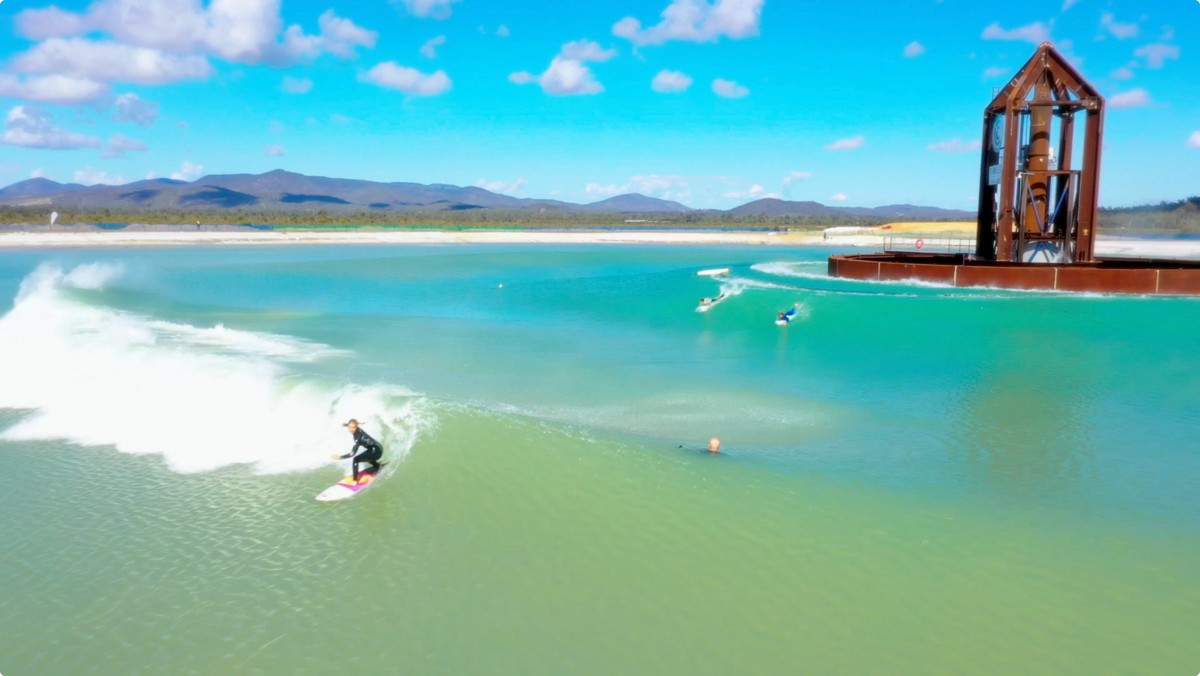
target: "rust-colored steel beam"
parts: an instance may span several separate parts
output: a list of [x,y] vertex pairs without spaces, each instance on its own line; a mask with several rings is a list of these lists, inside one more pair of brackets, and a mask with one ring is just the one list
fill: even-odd
[[981,142],[980,187],[977,214],[976,245],[979,256],[984,252],[994,252],[996,243],[997,206],[996,202],[997,186],[992,184],[989,175],[993,159],[998,158],[998,152],[993,148],[991,139],[993,126],[996,122],[996,114],[987,111],[984,116]]
[[[1049,176],[1044,173],[1050,169],[1052,109],[1040,106],[1032,109],[1030,116],[1030,131],[1026,155],[1026,169],[1029,173],[1026,182],[1026,194],[1017,197],[1028,201],[1024,213],[1023,232],[1031,234],[1040,234],[1050,216],[1052,209],[1050,202]],[[1034,90],[1035,100],[1044,101],[1051,100],[1051,86],[1049,80],[1049,71],[1044,71],[1036,82]]]
[[1085,128],[1085,144],[1083,160],[1084,169],[1081,178],[1076,243],[1076,261],[1086,263],[1094,260],[1095,229],[1097,213],[1104,111],[1102,102],[1097,110],[1088,112]]
[[[1116,293],[1200,295],[1200,261],[1124,259],[1095,259],[1094,252],[1105,101],[1049,43],[1045,43],[984,109],[976,254],[889,253],[829,257],[829,276],[874,281],[915,279],[957,287],[992,286],[1007,288]],[[1085,114],[1081,149],[1076,147],[1076,115]],[[1051,160],[1051,152],[1058,147],[1057,167]]]
[[[1084,262],[1093,260],[1100,140],[1104,100],[1049,43],[1044,43],[988,105],[984,112],[985,139],[980,174],[980,191],[976,258],[1001,262],[1028,259],[1059,263]],[[1087,114],[1082,165],[1076,169],[1073,137],[1075,132],[1074,116],[1079,113]],[[1058,149],[1057,166],[1051,161],[1054,150]],[[1003,127],[994,121],[1003,115]]]

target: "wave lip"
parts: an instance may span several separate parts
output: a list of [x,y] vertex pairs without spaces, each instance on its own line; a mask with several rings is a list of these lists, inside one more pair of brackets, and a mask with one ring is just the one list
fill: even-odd
[[16,441],[58,439],[85,446],[111,446],[124,453],[161,455],[171,469],[181,472],[211,471],[228,465],[247,464],[260,474],[299,471],[328,465],[331,453],[344,453],[351,443],[341,423],[353,416],[383,442],[392,461],[408,453],[421,432],[434,423],[425,398],[399,385],[336,382],[295,370],[294,366],[345,354],[331,347],[289,336],[233,329],[220,325],[208,328],[170,322],[89,304],[62,292],[69,288],[99,289],[121,274],[120,268],[92,265],[66,270],[44,265],[24,279],[13,309],[0,320],[0,408],[29,409],[29,416],[1,433],[0,438]]

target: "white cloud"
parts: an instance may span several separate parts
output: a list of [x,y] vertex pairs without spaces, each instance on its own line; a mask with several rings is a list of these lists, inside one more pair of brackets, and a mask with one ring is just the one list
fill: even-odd
[[507,194],[511,195],[519,192],[526,183],[525,178],[518,178],[515,182],[493,181],[488,181],[482,178],[476,183],[476,187],[479,187],[494,193]]
[[32,171],[30,175],[31,178],[49,178],[45,172],[42,168],[37,168]]
[[560,57],[555,57],[546,71],[537,77],[537,81],[546,93],[554,95],[580,95],[597,94],[605,90],[603,86],[596,80],[591,70],[579,61]]
[[770,198],[779,199],[782,195],[767,192],[761,185],[755,184],[745,191],[739,191],[727,192],[722,195],[722,198],[733,200],[744,200],[748,199],[753,200]]
[[94,148],[101,146],[100,140],[94,137],[74,133],[54,126],[49,113],[37,107],[19,105],[11,109],[6,118],[5,130],[0,139],[0,143],[34,148],[55,149]]
[[633,191],[645,194],[651,194],[655,193],[665,197],[671,194],[675,194],[687,188],[688,182],[684,177],[675,175],[662,175],[653,174],[649,175],[639,175],[631,177],[629,185]]
[[977,140],[965,142],[958,138],[952,139],[931,144],[927,147],[929,151],[948,153],[954,153],[975,152],[981,150],[981,142]]
[[280,85],[280,89],[286,93],[299,94],[305,94],[312,90],[313,84],[312,80],[308,78],[294,78],[290,76],[284,76]]
[[673,40],[693,42],[713,42],[723,37],[738,39],[759,35],[761,14],[764,0],[716,0],[711,4],[706,0],[673,0],[661,14],[662,20],[656,25],[643,29],[641,22],[633,17],[624,17],[613,26],[613,34],[629,40],[637,46],[662,44]]
[[1126,39],[1136,37],[1139,32],[1139,26],[1135,23],[1121,23],[1116,21],[1113,13],[1105,11],[1101,15],[1100,27],[1118,39]]
[[1065,12],[1081,0],[1064,0],[1061,11]]
[[595,62],[604,62],[616,56],[618,52],[614,49],[604,49],[598,43],[588,40],[578,40],[564,44],[559,55],[566,59]]
[[121,157],[125,152],[144,152],[149,150],[149,147],[142,143],[132,139],[130,139],[119,133],[115,133],[109,138],[108,146],[101,154],[102,157],[109,158]]
[[588,183],[585,189],[588,195],[596,197],[609,197],[621,194],[636,193],[671,200],[682,200],[687,199],[691,196],[688,181],[685,177],[676,175],[666,175],[651,174],[632,176],[625,184],[612,184]]
[[1147,67],[1154,69],[1161,68],[1167,59],[1178,59],[1180,54],[1180,50],[1178,46],[1171,45],[1160,43],[1155,43],[1140,47],[1134,50],[1134,56],[1145,59]]
[[982,39],[1009,40],[1016,40],[1039,44],[1050,40],[1050,30],[1044,23],[1037,22],[1007,30],[1002,28],[999,22],[994,22],[985,29],[982,34]]
[[84,169],[74,172],[73,182],[84,185],[95,185],[99,184],[110,185],[122,185],[128,182],[123,176],[110,176],[106,172],[93,170],[90,165]]
[[750,94],[750,90],[734,81],[725,80],[717,77],[712,83],[712,90],[719,96],[725,98],[742,98]]
[[[96,67],[103,72],[116,69],[112,79],[152,84],[211,75],[206,57],[210,55],[238,63],[284,66],[330,53],[343,58],[354,58],[357,47],[373,47],[378,35],[328,10],[318,18],[318,35],[307,35],[298,24],[284,29],[280,10],[281,0],[212,0],[205,8],[199,0],[96,0],[81,14],[54,9],[22,11],[16,18],[17,30],[32,40],[46,40],[28,52],[44,62],[47,50],[87,52],[64,65],[78,68],[78,61],[92,60],[102,50],[110,57]],[[149,82],[123,77],[134,65],[120,69],[113,63],[136,58],[144,80],[146,71],[177,74],[173,77],[151,77]],[[114,41],[92,41],[81,37],[93,34],[108,34]],[[48,71],[71,76],[71,70]],[[182,68],[189,76],[177,75]]]
[[1188,146],[1194,148],[1200,148],[1200,130],[1199,130],[1192,133],[1188,141]]
[[357,47],[374,48],[378,37],[378,33],[359,26],[352,21],[336,15],[333,10],[328,10],[319,17],[318,22],[321,32],[322,46],[325,51],[341,58],[352,58],[357,56]]
[[339,113],[332,113],[330,116],[330,121],[336,124],[349,124],[356,121],[355,118],[350,117]]
[[420,48],[419,50],[422,56],[429,59],[433,59],[437,57],[436,48],[445,43],[447,39],[445,35],[440,35],[426,41]]
[[[90,4],[85,14],[72,16],[64,25],[74,29],[61,31],[57,37],[80,36],[92,33],[107,33],[120,42],[135,46],[183,52],[195,51],[204,41],[207,27],[205,13],[196,0],[100,0]],[[247,5],[261,5],[261,2],[248,2]],[[214,7],[215,13],[222,11],[219,7]],[[220,1],[214,1],[214,6],[221,5]],[[67,17],[56,17],[61,21]]]
[[680,71],[662,70],[653,79],[651,85],[652,90],[661,93],[672,93],[685,91],[692,85],[693,79]]
[[137,95],[132,93],[126,93],[117,97],[114,103],[115,109],[114,121],[130,123],[145,127],[152,126],[159,115],[158,104],[142,99]]
[[1073,52],[1073,41],[1064,39],[1058,41],[1056,46],[1065,59],[1072,65],[1077,68],[1081,68],[1083,64],[1084,59]]
[[793,171],[788,176],[783,179],[783,184],[786,186],[790,186],[797,182],[805,180],[813,176],[812,172]]
[[922,54],[926,51],[923,45],[917,41],[913,41],[907,45],[903,51],[903,55],[908,58],[916,57]]
[[1009,73],[1008,69],[1004,67],[988,67],[983,72],[983,79],[985,80],[992,79],[1003,76]]
[[1134,78],[1134,73],[1130,66],[1122,66],[1113,71],[1110,75],[1113,79],[1120,80],[1126,80]]
[[597,183],[588,183],[585,188],[585,192],[590,196],[609,197],[617,195],[622,193],[622,186],[614,184],[604,185]]
[[22,99],[28,101],[72,105],[84,103],[102,98],[109,93],[109,85],[91,80],[57,75],[34,76],[22,78],[15,75],[0,73],[0,96]]
[[824,147],[827,150],[833,151],[852,150],[862,147],[865,143],[865,137],[861,135],[840,139]]
[[596,79],[590,68],[583,63],[587,61],[598,62],[607,61],[616,55],[616,50],[606,50],[593,41],[581,40],[565,44],[544,72],[538,75],[523,71],[510,74],[508,80],[516,84],[538,83],[545,93],[558,96],[573,95],[588,95],[602,93],[605,89]]
[[838,193],[831,196],[831,199],[838,202],[844,202],[848,200],[848,196],[844,193]]
[[264,147],[264,155],[269,156],[286,156],[286,149],[281,145],[275,144],[277,145],[268,145]]
[[511,32],[507,25],[501,24],[495,32],[496,35],[503,38],[508,38],[511,34]]
[[201,176],[203,172],[203,166],[190,163],[186,161],[183,162],[179,171],[172,173],[170,178],[174,180],[185,181],[192,181]]
[[55,37],[61,37],[79,34],[88,31],[88,25],[83,15],[61,10],[53,5],[45,9],[32,9],[20,12],[15,17],[15,22],[18,33],[31,40],[42,40]]
[[451,88],[451,80],[442,69],[432,74],[426,74],[390,61],[379,64],[359,77],[359,81],[373,83],[378,86],[397,90],[409,95],[424,96],[435,96],[443,93]]
[[451,5],[458,0],[392,0],[393,4],[402,4],[410,14],[420,17],[425,17],[437,19],[447,19],[452,13]]
[[118,81],[149,85],[156,85],[187,80],[204,79],[213,74],[213,70],[205,57],[169,55],[155,49],[131,46],[114,42],[98,42],[77,38],[52,38],[13,58],[11,68],[19,72],[55,74],[77,79],[104,82]]
[[1113,95],[1108,99],[1108,103],[1111,108],[1118,109],[1144,106],[1149,104],[1150,98],[1147,92],[1141,88],[1136,88],[1131,90]]

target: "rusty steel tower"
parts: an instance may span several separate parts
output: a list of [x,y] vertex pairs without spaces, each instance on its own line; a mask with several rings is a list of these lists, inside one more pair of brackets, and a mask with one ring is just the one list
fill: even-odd
[[1080,292],[1200,295],[1200,261],[1139,258],[1095,257],[1099,177],[1105,103],[1103,97],[1048,43],[1044,43],[984,109],[976,241],[974,254],[886,251],[880,253],[830,256],[828,268],[830,276],[862,280],[917,280],[957,287],[979,286]]
[[[1093,262],[1102,132],[1105,103],[1103,97],[1048,43],[1044,43],[987,106],[984,113],[976,256],[985,261],[1065,264]],[[1077,149],[1077,114],[1085,114],[1081,149]],[[1073,163],[1081,155],[1078,169]]]

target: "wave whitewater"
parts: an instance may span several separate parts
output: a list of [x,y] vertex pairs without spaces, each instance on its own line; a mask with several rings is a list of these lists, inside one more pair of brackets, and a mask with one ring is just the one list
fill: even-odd
[[0,408],[28,410],[30,414],[0,434],[0,439],[13,441],[62,440],[84,446],[111,446],[127,454],[160,454],[171,469],[180,472],[202,472],[244,463],[262,474],[302,471],[328,465],[331,452],[343,453],[351,444],[341,423],[354,416],[385,445],[388,460],[401,459],[434,420],[425,397],[398,385],[337,382],[301,371],[300,366],[346,354],[331,347],[283,335],[175,323],[91,304],[72,289],[101,290],[123,274],[120,266],[93,264],[66,270],[45,264],[24,279],[12,310],[0,319]]

